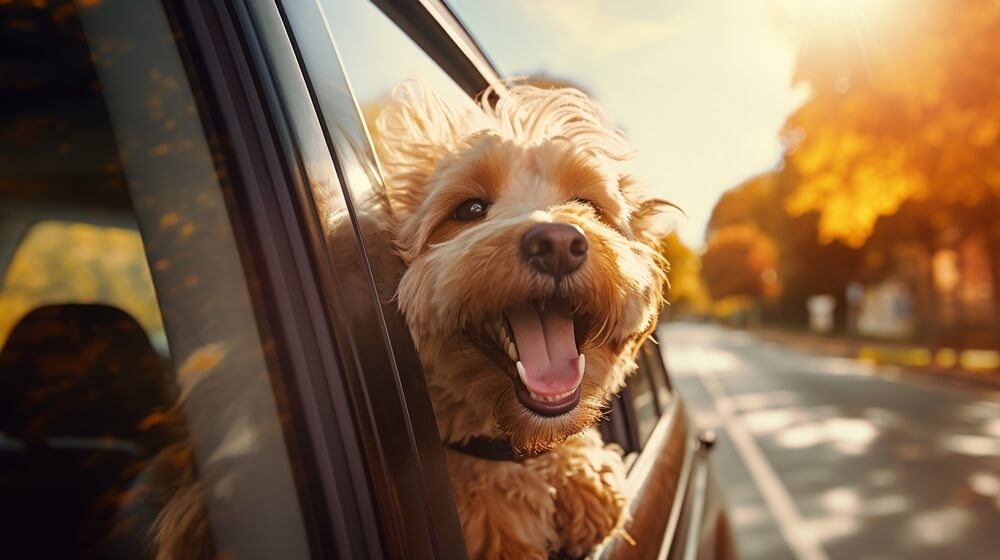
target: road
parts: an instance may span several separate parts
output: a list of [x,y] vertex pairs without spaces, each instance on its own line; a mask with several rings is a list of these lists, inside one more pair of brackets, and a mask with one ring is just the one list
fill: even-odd
[[811,355],[754,338],[749,334],[706,324],[672,323],[660,329],[659,341],[676,389],[683,393],[695,423],[717,431],[719,441],[714,450],[718,480],[725,491],[740,555],[744,560],[797,558],[803,560],[947,559],[952,560],[1000,560],[1000,398],[997,394],[934,384],[894,370],[874,367],[854,360]]

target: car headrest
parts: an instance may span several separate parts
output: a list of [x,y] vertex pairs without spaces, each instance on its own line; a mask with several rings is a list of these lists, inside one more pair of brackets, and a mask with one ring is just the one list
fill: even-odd
[[157,354],[143,328],[132,316],[117,308],[100,304],[62,304],[40,307],[30,312],[17,323],[0,352],[0,430],[9,436],[40,444],[51,438],[68,437],[138,439],[146,429],[144,422],[152,412],[169,408],[168,371],[163,359]]

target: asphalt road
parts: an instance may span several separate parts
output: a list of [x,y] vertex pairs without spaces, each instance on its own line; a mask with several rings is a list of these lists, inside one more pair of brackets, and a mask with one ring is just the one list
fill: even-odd
[[1000,560],[1000,395],[937,384],[891,369],[877,368],[852,360],[811,355],[757,339],[748,334],[705,324],[671,323],[660,330],[659,341],[676,388],[683,394],[695,423],[717,431],[719,441],[714,450],[717,477],[725,493],[740,555],[744,560],[797,558],[807,560],[945,559],[950,560]]

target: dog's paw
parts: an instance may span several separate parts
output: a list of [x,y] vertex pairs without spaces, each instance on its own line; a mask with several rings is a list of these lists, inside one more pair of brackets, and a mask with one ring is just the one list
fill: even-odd
[[623,524],[627,500],[624,490],[624,466],[620,456],[605,447],[596,433],[588,432],[572,439],[551,454],[555,460],[550,472],[556,475],[549,480],[556,489],[554,521],[560,540],[561,550],[573,557],[583,557],[615,532]]
[[561,549],[573,557],[583,557],[596,546],[612,535],[614,531],[621,523],[626,501],[616,482],[611,482],[612,475],[607,472],[577,472],[567,478],[567,484],[557,490],[555,521],[557,531],[561,541]]
[[517,560],[521,559],[546,560],[558,539],[553,527],[552,519],[554,508],[551,488],[542,476],[518,463],[475,459],[456,453],[448,452],[448,463],[469,557],[474,560]]

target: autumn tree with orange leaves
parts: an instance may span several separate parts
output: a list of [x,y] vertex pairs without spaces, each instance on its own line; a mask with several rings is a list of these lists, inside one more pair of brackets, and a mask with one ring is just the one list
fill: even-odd
[[669,285],[666,295],[668,307],[663,311],[668,314],[692,314],[699,315],[706,314],[710,308],[710,298],[701,276],[701,256],[682,242],[675,232],[662,239],[659,250],[669,263]]
[[766,298],[777,294],[778,286],[775,269],[776,253],[773,243],[754,226],[745,224],[726,227],[722,229],[711,238],[702,259],[702,277],[712,297],[718,299],[733,297]]
[[872,233],[878,218],[896,214],[906,202],[928,200],[953,213],[996,204],[1000,189],[1000,3],[983,0],[896,1],[899,23],[883,39],[876,34],[857,44],[858,36],[809,37],[813,41],[800,55],[796,75],[813,90],[810,99],[787,124],[789,140],[801,139],[788,156],[791,164],[801,176],[799,187],[788,200],[788,210],[793,214],[820,212],[819,235],[824,240],[840,239],[860,247]]
[[[818,214],[818,238],[824,242],[840,241],[857,249],[873,242],[873,233],[880,243],[920,248],[925,276],[931,275],[929,262],[935,251],[971,237],[985,245],[991,260],[994,310],[1000,310],[1000,3],[986,0],[886,0],[894,13],[874,28],[859,25],[857,20],[846,22],[838,34],[833,23],[823,33],[804,25],[798,39],[802,47],[797,64],[797,79],[811,88],[811,98],[787,123],[786,136],[791,146],[782,175],[795,177],[795,186],[784,199],[785,209],[793,216]],[[1000,321],[994,321],[996,347],[1000,347]],[[922,320],[934,323],[934,316]]]

